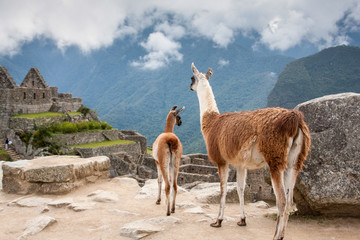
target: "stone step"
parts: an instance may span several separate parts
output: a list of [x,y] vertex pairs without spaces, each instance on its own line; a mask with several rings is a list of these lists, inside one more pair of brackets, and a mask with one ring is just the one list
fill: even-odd
[[16,161],[21,159],[21,156],[20,155],[16,153],[16,151],[10,148],[9,148],[5,150],[9,155],[13,161]]
[[200,174],[183,172],[179,172],[177,180],[178,184],[181,185],[198,181],[207,182],[219,182],[219,178],[217,174],[211,175],[213,174]]
[[218,167],[207,166],[192,164],[187,164],[180,166],[180,167],[179,171],[182,172],[192,173],[201,174],[217,174],[218,169],[216,168]]
[[210,160],[206,160],[201,158],[193,158],[191,162],[193,164],[200,165],[204,165],[209,166],[216,167]]

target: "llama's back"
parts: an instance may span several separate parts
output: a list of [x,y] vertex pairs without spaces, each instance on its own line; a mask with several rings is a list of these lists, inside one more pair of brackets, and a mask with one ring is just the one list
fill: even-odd
[[153,146],[153,156],[155,160],[158,160],[160,156],[161,157],[168,157],[168,155],[175,153],[180,152],[180,156],[181,158],[182,150],[182,145],[178,137],[173,133],[161,133],[157,138],[154,143]]

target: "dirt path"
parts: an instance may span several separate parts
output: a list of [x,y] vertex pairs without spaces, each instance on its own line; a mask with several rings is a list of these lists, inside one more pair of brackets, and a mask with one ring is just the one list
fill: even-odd
[[[20,207],[9,202],[23,196],[0,193],[0,240],[7,240],[18,239],[24,231],[27,221],[41,215],[45,215],[55,218],[56,222],[42,231],[24,239],[47,239],[69,239],[73,240],[82,239],[97,240],[130,239],[120,235],[122,226],[127,223],[142,219],[165,216],[164,200],[161,205],[155,205],[155,197],[142,199],[136,199],[135,197],[140,189],[136,184],[128,184],[117,179],[111,179],[88,185],[66,195],[57,196],[51,195],[36,196],[53,200],[68,198],[75,202],[90,205],[89,209],[77,212],[66,207],[57,208],[52,206]],[[236,223],[239,209],[238,204],[227,204],[224,215],[229,218],[223,222],[223,227],[218,229],[211,228],[209,224],[213,221],[207,214],[216,215],[218,211],[218,204],[205,205],[197,202],[193,195],[188,192],[182,192],[178,194],[177,203],[193,203],[201,207],[203,214],[186,213],[186,209],[178,207],[172,216],[181,219],[181,222],[170,227],[165,231],[155,233],[144,238],[148,240],[191,239],[223,239],[242,239],[247,240],[272,239],[276,223],[271,215],[277,210],[275,208],[259,209],[253,204],[248,204],[244,207],[247,214],[247,227],[238,227]],[[360,219],[348,218],[337,218],[333,219],[292,217],[289,222],[285,237],[288,240],[302,240],[306,239],[323,240],[340,240],[360,240]],[[102,202],[95,202],[87,195],[98,190],[113,192],[118,197],[118,201]]]

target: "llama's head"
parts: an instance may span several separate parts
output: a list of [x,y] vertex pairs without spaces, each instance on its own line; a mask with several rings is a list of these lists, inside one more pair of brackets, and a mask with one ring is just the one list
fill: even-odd
[[213,72],[211,68],[209,68],[207,73],[205,74],[198,71],[193,62],[191,66],[193,74],[193,75],[191,78],[192,82],[190,86],[190,88],[192,91],[196,91],[199,89],[209,85],[208,82]]
[[169,117],[170,116],[174,117],[175,121],[175,123],[178,127],[179,126],[182,124],[181,117],[179,113],[186,108],[184,106],[181,108],[177,110],[176,111],[177,106],[173,106],[169,113]]

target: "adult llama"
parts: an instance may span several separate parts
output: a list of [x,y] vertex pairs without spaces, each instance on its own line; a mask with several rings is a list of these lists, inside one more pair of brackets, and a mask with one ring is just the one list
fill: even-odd
[[229,164],[233,165],[237,171],[237,190],[240,202],[240,220],[237,224],[241,226],[246,226],[246,221],[244,209],[244,191],[246,180],[247,170],[260,168],[266,165],[269,166],[272,185],[275,193],[278,212],[276,230],[273,239],[279,240],[284,238],[284,234],[293,200],[293,189],[298,175],[308,154],[311,142],[309,129],[304,121],[303,114],[296,110],[289,110],[281,108],[269,108],[252,111],[246,111],[220,114],[209,81],[213,72],[210,68],[206,74],[199,72],[193,62],[191,66],[193,74],[190,89],[197,92],[200,108],[200,115],[201,129],[206,145],[209,159],[217,165],[221,189],[219,213],[216,222],[211,224],[212,227],[220,227],[223,219],[227,188]]

